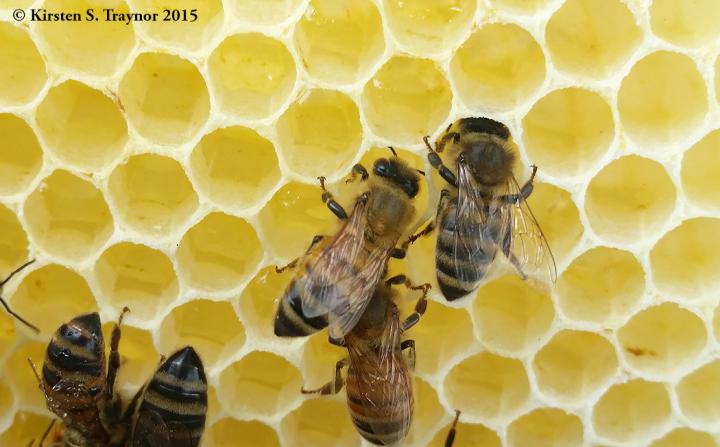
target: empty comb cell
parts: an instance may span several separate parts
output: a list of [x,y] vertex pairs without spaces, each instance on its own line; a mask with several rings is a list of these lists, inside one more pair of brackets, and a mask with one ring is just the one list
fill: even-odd
[[48,77],[44,61],[31,37],[25,29],[7,22],[1,22],[0,27],[0,73],[0,104],[7,105],[15,105],[29,102],[38,94],[47,81]]
[[594,166],[608,150],[614,136],[614,125],[612,111],[605,99],[593,92],[577,88],[568,88],[555,91],[540,99],[523,119],[525,148],[530,158],[539,166],[542,171],[554,176],[566,178],[581,175]]
[[281,447],[277,434],[273,428],[258,421],[240,421],[229,417],[219,420],[206,429],[203,438],[203,444],[218,447],[232,447],[237,445],[239,437],[244,443],[258,447]]
[[[36,118],[37,124],[49,150],[57,157],[75,168],[90,172],[103,169],[120,155],[128,139],[127,126],[119,108],[115,101],[102,92],[75,81],[68,81],[51,89],[38,107]],[[93,114],[88,114],[86,110],[93,110]]]
[[636,18],[625,3],[619,0],[567,0],[552,16],[546,27],[545,36],[550,55],[557,68],[577,76],[600,79],[613,75],[624,65],[640,45],[643,35]]
[[157,42],[170,47],[181,47],[193,51],[203,49],[212,41],[223,25],[224,17],[223,5],[221,0],[188,0],[180,5],[174,2],[166,0],[133,0],[132,4],[135,10],[141,13],[158,13],[158,18],[154,20],[143,20],[138,22],[136,26],[146,35]]
[[641,443],[660,431],[670,422],[671,412],[670,400],[665,386],[660,383],[648,382],[638,379],[613,386],[601,397],[594,407],[592,417],[593,425],[598,435],[603,438],[615,443]]
[[618,363],[615,350],[610,342],[606,338],[591,332],[564,330],[556,334],[538,351],[533,360],[533,367],[538,387],[541,393],[564,404],[573,405],[581,405],[595,395],[612,381],[618,372]]
[[498,421],[510,418],[519,411],[530,397],[530,387],[527,374],[523,365],[520,361],[485,352],[468,357],[451,369],[445,377],[444,388],[451,407],[461,410],[466,417],[486,421]]
[[[39,21],[35,29],[47,58],[54,66],[70,72],[99,76],[112,76],[125,63],[135,45],[136,37],[132,28],[121,21],[105,21],[103,9],[112,9],[116,12],[127,14],[129,9],[125,1],[121,0],[46,0],[40,13],[44,11],[53,13],[61,11],[81,14],[81,20],[70,24],[60,21]],[[89,20],[85,12],[92,8],[93,14],[98,20]]]
[[208,64],[209,80],[220,108],[223,112],[244,119],[261,119],[275,113],[288,101],[296,81],[296,70],[295,61],[285,45],[281,42],[258,33],[232,35],[226,39],[209,55]]
[[674,430],[650,444],[650,447],[667,447],[686,446],[709,447],[713,447],[717,445],[714,439],[710,434],[693,430],[688,428],[683,427]]
[[545,58],[542,49],[534,38],[528,31],[517,25],[496,23],[486,25],[472,33],[454,54],[450,64],[450,72],[457,89],[458,96],[466,105],[474,110],[493,111],[509,110],[530,99],[540,87],[546,77]]
[[642,298],[646,288],[644,271],[642,266],[632,253],[608,247],[595,247],[577,256],[557,280],[556,289],[560,309],[565,316],[573,321],[588,322],[608,326],[614,326],[624,321]]
[[311,0],[307,13],[298,21],[294,34],[294,39],[305,69],[313,77],[324,82],[335,84],[350,84],[366,78],[383,53],[385,46],[381,16],[374,4],[368,0]]
[[260,416],[266,418],[286,413],[288,408],[301,398],[299,391],[302,385],[302,379],[299,370],[284,358],[270,352],[254,351],[224,369],[219,378],[219,400],[223,407],[227,409],[235,416],[244,419]]
[[570,447],[584,444],[584,427],[579,417],[559,409],[551,408],[540,408],[522,416],[511,423],[508,429],[508,445],[512,447],[518,447],[530,445],[541,447]]
[[239,322],[231,304],[227,302],[218,302],[200,298],[189,302],[173,309],[171,313],[163,319],[159,334],[159,344],[161,352],[172,352],[185,346],[192,346],[201,356],[206,369],[212,368],[215,363],[223,360],[242,347],[246,340],[244,326]]
[[704,46],[717,40],[719,34],[717,25],[720,21],[720,10],[714,0],[697,0],[691,3],[683,2],[675,2],[671,0],[654,0],[649,11],[652,32],[662,39],[677,45],[693,48]]
[[218,129],[204,136],[193,150],[190,159],[190,166],[193,180],[201,193],[213,202],[227,209],[241,209],[256,205],[260,205],[281,178],[277,157],[273,143],[260,135],[254,129],[238,126],[232,126]]
[[103,304],[111,306],[118,313],[126,306],[131,309],[133,317],[145,320],[155,319],[159,312],[167,307],[177,296],[179,289],[177,277],[171,262],[164,253],[143,245],[123,242],[110,247],[104,251],[95,264],[94,275],[103,297]]
[[477,7],[476,2],[469,0],[426,0],[407,2],[400,0],[384,0],[384,4],[389,28],[403,49],[413,53],[422,55],[439,53],[445,51],[451,51],[469,31]]
[[622,350],[622,354],[628,364],[641,374],[654,379],[669,379],[695,364],[701,352],[707,344],[707,334],[702,320],[695,314],[672,303],[665,303],[642,311],[634,315],[618,332],[617,337]]
[[28,239],[26,233],[18,219],[16,214],[10,209],[0,204],[0,274],[4,278],[11,272],[26,261],[28,257]]
[[3,136],[4,142],[0,147],[0,195],[10,195],[23,192],[38,173],[43,163],[43,155],[40,145],[32,128],[21,118],[13,114],[1,113],[0,118],[0,132]]
[[359,118],[359,109],[351,98],[340,92],[331,90],[316,89],[304,93],[285,112],[276,122],[279,149],[289,169],[298,174],[310,179],[350,168],[350,162],[357,153],[363,137],[363,131]]
[[720,382],[716,379],[720,374],[720,361],[715,360],[700,367],[687,375],[678,382],[675,389],[682,414],[694,425],[708,430],[717,425],[720,420]]
[[717,156],[717,149],[720,145],[720,129],[708,134],[685,152],[682,162],[682,168],[681,172],[683,189],[690,203],[711,210],[720,210],[720,189],[715,187],[711,180],[720,175],[720,160]]
[[75,271],[57,264],[49,264],[35,269],[29,272],[24,276],[11,297],[11,302],[14,310],[31,322],[44,321],[40,328],[40,333],[44,340],[49,340],[60,325],[81,314],[97,311],[97,304],[94,296],[85,278]]
[[345,403],[337,400],[321,399],[316,398],[304,401],[301,406],[284,417],[281,423],[281,432],[286,439],[292,439],[300,445],[311,445],[319,447],[360,447],[360,438],[352,424]]
[[130,123],[141,136],[155,143],[167,145],[179,144],[194,136],[205,123],[210,113],[210,101],[206,82],[195,65],[188,61],[168,54],[154,53],[144,53],[137,57],[128,72],[124,74],[119,86],[118,94]]
[[154,154],[142,154],[130,158],[123,164],[117,166],[109,177],[109,195],[121,221],[131,229],[140,233],[156,237],[165,237],[179,230],[195,211],[198,206],[198,197],[191,184],[182,165],[174,159]]
[[520,355],[535,347],[551,328],[555,314],[552,302],[549,296],[533,287],[512,272],[502,277],[486,284],[479,289],[475,298],[471,301],[476,333],[481,343],[495,350],[509,354]]
[[262,250],[255,231],[247,222],[241,219],[221,213],[211,213],[187,231],[181,240],[176,253],[180,272],[190,286],[203,290],[218,290],[234,288],[253,271],[262,258]]
[[396,56],[385,63],[365,85],[362,96],[363,110],[369,126],[376,135],[399,144],[418,144],[423,136],[432,134],[447,117],[451,105],[452,95],[449,84],[444,75],[432,61],[402,56]]
[[74,175],[67,171],[58,170],[43,180],[33,193],[25,201],[24,212],[30,235],[38,246],[42,247],[46,252],[60,259],[71,262],[85,259],[100,250],[114,231],[112,217],[102,192],[92,183],[86,179]]
[[693,60],[682,54],[666,51],[659,51],[649,54],[634,64],[630,72],[623,80],[618,93],[617,106],[621,122],[631,140],[645,150],[655,153],[662,151],[664,147],[670,146],[681,142],[700,127],[708,109],[707,87]]

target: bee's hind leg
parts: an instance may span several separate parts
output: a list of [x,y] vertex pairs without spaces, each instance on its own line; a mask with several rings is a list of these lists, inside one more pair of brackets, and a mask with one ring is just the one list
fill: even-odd
[[344,220],[348,218],[347,214],[343,207],[337,202],[335,200],[332,194],[326,189],[325,184],[325,177],[320,176],[322,177],[318,177],[322,191],[322,201],[327,205],[328,209],[340,219]]
[[111,337],[110,352],[108,363],[108,371],[106,379],[106,395],[109,401],[113,398],[114,386],[117,373],[120,366],[119,345],[121,334],[121,327],[124,316],[129,311],[129,307],[124,307],[121,313],[117,323],[113,328]]
[[335,379],[329,382],[323,386],[319,388],[311,390],[306,390],[304,387],[300,389],[302,394],[314,394],[329,395],[338,393],[342,389],[344,382],[341,372],[342,368],[343,368],[349,364],[348,358],[344,358],[336,363],[335,372]]
[[502,196],[501,198],[504,202],[512,204],[517,204],[521,198],[526,199],[531,195],[534,189],[534,179],[536,175],[538,168],[536,165],[531,165],[532,170],[530,178],[524,183],[520,190],[520,194],[511,194]]

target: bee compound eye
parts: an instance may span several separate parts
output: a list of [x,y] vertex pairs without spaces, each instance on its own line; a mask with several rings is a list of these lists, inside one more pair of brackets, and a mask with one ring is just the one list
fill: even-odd
[[387,159],[378,159],[374,165],[373,172],[377,175],[384,177],[386,177],[390,175],[391,168],[390,163]]

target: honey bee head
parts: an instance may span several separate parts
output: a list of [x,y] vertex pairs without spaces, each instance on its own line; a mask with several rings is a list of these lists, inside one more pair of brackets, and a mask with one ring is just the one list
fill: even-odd
[[401,189],[409,198],[413,198],[418,194],[419,190],[420,175],[416,170],[410,167],[400,159],[396,157],[390,158],[381,158],[375,161],[373,168],[373,174],[378,177],[383,179]]

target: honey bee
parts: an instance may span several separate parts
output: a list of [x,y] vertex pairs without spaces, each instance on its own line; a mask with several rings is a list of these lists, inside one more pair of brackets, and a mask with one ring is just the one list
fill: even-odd
[[189,346],[177,351],[163,362],[142,392],[130,443],[130,447],[195,447],[199,445],[204,429],[207,410],[207,382],[202,362],[193,348]]
[[106,368],[105,344],[99,316],[97,312],[81,315],[59,327],[47,347],[41,375],[37,372],[31,358],[29,362],[45,398],[47,406],[63,423],[62,438],[53,446],[62,447],[120,447],[126,444],[132,409],[132,404],[126,411],[122,411],[120,398],[114,394],[114,383],[120,363],[118,348],[121,334],[120,327],[127,308],[125,308],[113,329],[109,357]]
[[[5,300],[0,296],[0,302],[7,312],[16,319],[31,329],[36,333],[40,332],[38,328],[34,325],[26,320],[18,314],[13,311],[9,306]],[[35,262],[34,259],[27,262],[16,269],[9,274],[5,279],[0,282],[0,295],[2,294],[3,286],[11,280],[16,274],[20,272],[27,267]]]
[[[302,394],[337,394],[345,384],[350,416],[359,434],[373,444],[386,445],[401,441],[409,431],[414,409],[413,382],[403,351],[408,350],[410,367],[415,368],[415,341],[410,339],[401,340],[401,335],[417,323],[424,312],[427,304],[426,297],[430,284],[411,288],[423,289],[422,295],[416,304],[414,312],[401,323],[398,308],[395,303],[392,285],[403,283],[411,287],[404,275],[399,275],[385,281],[377,287],[367,307],[358,322],[344,337],[341,343],[348,349],[348,356],[336,363],[334,380],[317,389],[311,390],[301,389]],[[342,370],[348,367],[346,380],[342,376]]]
[[[505,125],[487,118],[463,118],[450,125],[432,148],[426,136],[424,140],[429,150],[428,159],[431,165],[452,188],[441,190],[436,216],[423,230],[409,238],[411,243],[421,236],[430,233],[437,223],[439,230],[436,245],[436,271],[439,287],[447,300],[452,301],[465,296],[476,289],[486,274],[498,251],[502,252],[523,279],[530,277],[546,284],[556,280],[557,274],[553,256],[545,237],[526,200],[533,191],[533,181],[538,168],[534,165],[529,179],[521,188],[513,174],[515,157],[510,145],[510,132]],[[446,166],[438,154],[445,151],[447,160],[451,160],[451,167]]]
[[331,237],[315,236],[305,256],[275,270],[281,272],[299,263],[299,272],[291,282],[282,297],[276,314],[274,329],[276,335],[289,337],[309,335],[328,326],[331,339],[340,339],[354,327],[370,301],[376,287],[384,274],[389,257],[404,258],[407,244],[400,248],[395,246],[412,221],[415,213],[413,198],[418,194],[421,171],[417,171],[398,158],[393,149],[393,158],[381,158],[375,161],[371,176],[360,163],[353,167],[351,182],[358,175],[369,182],[367,190],[358,197],[350,216],[325,188],[324,177],[319,178],[323,192],[322,200],[337,217],[345,222],[337,234]]

